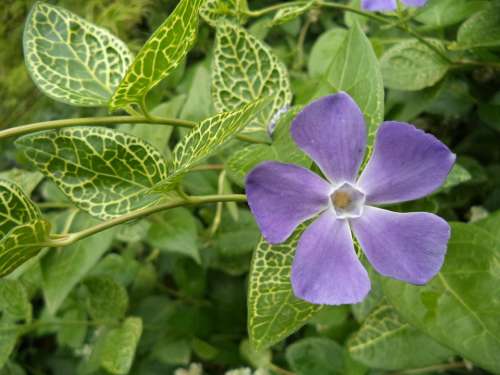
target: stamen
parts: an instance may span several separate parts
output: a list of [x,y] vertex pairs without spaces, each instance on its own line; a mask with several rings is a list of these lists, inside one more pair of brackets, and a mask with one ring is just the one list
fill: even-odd
[[337,218],[342,219],[360,217],[363,211],[363,207],[365,202],[365,194],[349,183],[347,182],[339,185],[331,194],[330,198],[333,210]]
[[343,209],[345,209],[351,204],[352,200],[351,196],[346,192],[338,191],[332,197],[332,202],[336,208]]

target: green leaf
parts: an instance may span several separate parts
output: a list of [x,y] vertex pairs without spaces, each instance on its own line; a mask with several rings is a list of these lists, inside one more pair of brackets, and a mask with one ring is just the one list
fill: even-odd
[[180,206],[179,208],[169,210],[157,215],[152,218],[152,223],[148,232],[147,240],[150,245],[166,252],[173,252],[189,256],[194,259],[197,263],[201,262],[197,241],[197,224],[196,220],[189,210]]
[[460,22],[470,16],[484,7],[489,2],[484,0],[430,0],[418,13],[416,18],[419,22],[423,23],[428,27],[443,28]]
[[31,11],[26,22],[23,41],[24,45],[25,62],[32,78],[41,91],[55,100],[65,103],[78,106],[107,106],[115,88],[120,82],[133,58],[126,45],[120,40],[106,30],[90,23],[65,9],[41,2],[36,2]]
[[128,107],[132,104],[142,106],[148,92],[162,80],[168,76],[181,62],[191,48],[196,39],[198,24],[198,13],[203,0],[181,0],[175,9],[164,22],[153,34],[145,44],[140,51],[113,95],[109,107],[111,111]]
[[101,366],[106,370],[112,374],[120,375],[124,375],[128,373],[132,365],[137,345],[141,336],[143,327],[141,319],[136,317],[128,317],[119,328],[113,329],[107,333],[101,348],[100,357]]
[[0,302],[1,320],[4,322],[12,322],[12,323],[23,320],[27,323],[30,323],[32,319],[32,309],[27,290],[20,281],[14,280],[2,279],[0,282]]
[[196,355],[202,359],[207,361],[212,360],[217,357],[219,353],[218,349],[207,342],[195,337],[191,342],[191,347],[193,351]]
[[247,0],[205,0],[200,9],[200,15],[210,26],[215,27],[218,25],[220,19],[222,18],[236,21],[241,24],[244,23],[247,17],[244,15],[244,11],[248,11]]
[[474,225],[476,225],[487,231],[495,238],[498,243],[500,243],[500,210],[493,213],[492,213],[485,218],[481,220],[474,223]]
[[452,233],[444,265],[441,271],[431,282],[424,286],[416,286],[389,279],[382,280],[385,294],[404,319],[439,342],[451,348],[467,359],[486,369],[495,373],[500,372],[500,363],[497,358],[500,351],[500,321],[497,314],[500,309],[500,301],[497,288],[491,287],[500,284],[500,243],[486,231],[476,225],[456,223],[452,225]]
[[498,36],[500,33],[500,4],[492,2],[490,6],[472,16],[460,26],[457,36],[457,43],[453,47],[453,49],[466,50],[471,48],[490,47],[495,47],[500,46],[500,40]]
[[87,316],[84,309],[79,306],[65,311],[61,319],[61,325],[57,332],[57,340],[60,346],[67,346],[73,349],[78,349],[82,347],[87,334],[87,326],[84,324],[74,324],[75,321],[84,322],[87,318]]
[[[347,33],[342,44],[339,48],[337,53],[331,61],[329,69],[326,75],[327,81],[332,87],[327,89],[329,94],[332,88],[336,91],[345,91],[354,99],[364,114],[368,125],[369,145],[373,142],[374,136],[378,127],[384,118],[384,88],[377,58],[370,42],[356,22],[355,24]],[[325,93],[318,93],[322,95]]]
[[277,58],[269,47],[243,29],[229,22],[221,22],[217,27],[216,42],[212,80],[212,90],[215,106],[218,111],[232,111],[243,105],[264,97],[271,97],[272,101],[264,109],[258,112],[244,131],[265,131],[270,120],[278,110],[291,103],[292,97],[287,69]]
[[164,338],[156,343],[151,356],[162,363],[173,365],[185,365],[189,364],[191,357],[191,347],[189,341],[180,339],[174,339]]
[[173,152],[172,171],[166,180],[160,183],[155,187],[154,191],[169,191],[175,186],[186,172],[191,168],[206,158],[214,154],[246,126],[254,115],[262,109],[267,100],[256,100],[234,111],[230,112],[220,113],[208,119],[201,122],[198,126],[194,128],[177,144]]
[[291,267],[296,246],[299,238],[306,226],[301,226],[285,243],[277,245],[270,245],[263,238],[259,243],[253,256],[249,279],[248,294],[248,331],[251,343],[258,350],[264,349],[282,340],[303,326],[314,314],[320,310],[321,306],[308,303],[295,297],[292,290],[290,279]]
[[273,136],[273,143],[270,145],[251,145],[235,152],[227,161],[225,165],[226,170],[232,179],[241,186],[244,186],[244,182],[247,174],[258,164],[264,161],[273,160],[300,165],[308,168],[311,164],[311,160],[296,145],[291,136],[290,129],[292,121],[301,108],[297,107],[290,110],[279,119]]
[[[167,150],[167,146],[174,128],[173,126],[156,125],[148,124],[139,124],[131,125],[127,124],[120,127],[118,129],[141,139],[142,140],[147,142],[163,154],[168,155]],[[168,118],[178,118],[181,109],[186,99],[184,95],[180,95],[173,98],[170,101],[160,104],[151,111],[151,115]]]
[[442,188],[443,189],[449,189],[466,182],[471,180],[472,176],[467,169],[460,165],[461,164],[456,163],[451,170]]
[[4,370],[6,372],[0,372],[2,374],[11,375],[11,373],[6,371],[4,366],[5,366],[8,360],[16,345],[19,333],[16,326],[9,323],[0,322],[0,370]]
[[128,296],[125,288],[109,277],[88,277],[84,283],[88,291],[87,304],[87,309],[90,316],[97,321],[118,320],[124,317],[128,306]]
[[316,0],[312,0],[302,5],[296,5],[283,8],[279,9],[274,16],[272,20],[272,25],[279,25],[284,24],[293,20],[307,12],[314,4]]
[[29,197],[35,189],[40,183],[44,177],[40,172],[34,171],[35,172],[14,168],[7,171],[0,172],[0,181],[5,180],[9,181],[16,185]]
[[0,239],[4,238],[10,230],[20,225],[30,223],[40,218],[41,214],[38,208],[18,186],[11,182],[3,180],[0,180]]
[[240,344],[239,349],[241,354],[252,367],[257,368],[268,368],[272,362],[272,353],[269,349],[258,351],[254,349],[251,345],[249,340],[243,340]]
[[211,69],[208,58],[202,63],[200,63],[193,67],[191,72],[192,76],[189,81],[189,84],[186,91],[187,98],[180,114],[180,118],[198,122],[212,116],[216,113],[211,98]]
[[236,220],[227,215],[223,215],[220,227],[213,238],[212,238],[214,250],[221,255],[229,257],[239,256],[253,252],[260,239],[260,232],[253,216],[249,210],[240,209],[238,212],[238,219]]
[[338,375],[345,374],[344,369],[344,353],[342,347],[334,341],[327,338],[315,337],[309,337],[296,342],[289,346],[286,351],[286,359],[293,371],[298,375],[309,375],[313,374],[332,375]]
[[403,321],[393,307],[383,303],[369,315],[359,330],[349,339],[348,350],[353,358],[372,368],[394,370],[423,367],[439,363],[454,354],[448,349],[443,347],[428,336]]
[[310,76],[314,78],[321,77],[328,71],[332,57],[336,55],[340,49],[347,35],[347,30],[339,28],[333,28],[320,35],[315,42],[310,53],[308,63],[308,69]]
[[41,172],[55,182],[62,191],[80,208],[95,217],[106,220],[155,203],[159,197],[149,194],[153,186],[166,178],[166,164],[160,152],[136,137],[110,129],[85,127],[77,127],[36,133],[19,138],[15,143],[24,150],[26,155],[38,168]]
[[[52,250],[45,255],[41,261],[42,281],[42,290],[46,306],[49,312],[54,315],[72,290],[96,264],[103,254],[110,249],[115,230],[108,230],[79,241],[76,243],[58,250]],[[97,224],[98,221],[87,215],[82,213],[77,215],[73,223],[70,228],[71,232],[79,231]]]
[[50,232],[50,225],[47,221],[39,219],[27,224],[17,226],[7,233],[0,241],[0,277],[7,275],[26,262],[37,255],[48,241]]
[[[417,91],[434,85],[442,79],[446,74],[450,67],[449,63],[446,61],[435,51],[426,45],[416,40],[400,42],[385,52],[380,61],[385,86],[392,89],[407,91]],[[437,48],[444,51],[443,47],[438,41],[432,40],[428,40]]]

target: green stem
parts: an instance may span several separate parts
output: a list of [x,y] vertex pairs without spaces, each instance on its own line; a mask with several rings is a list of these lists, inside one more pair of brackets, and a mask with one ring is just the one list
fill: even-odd
[[431,49],[442,58],[449,63],[453,65],[453,61],[444,53],[438,48],[423,37],[413,30],[408,26],[400,23],[395,23],[391,20],[385,17],[375,14],[372,12],[366,12],[346,5],[322,1],[318,1],[318,5],[326,7],[351,12],[376,21],[382,23],[389,25],[394,26],[412,36]]
[[127,123],[132,124],[143,123],[169,125],[190,128],[195,127],[197,123],[183,120],[157,117],[149,119],[143,116],[109,116],[105,117],[96,117],[69,119],[57,120],[34,123],[10,128],[0,132],[0,140],[12,137],[16,137],[31,133],[40,131],[85,125],[104,126],[109,126]]
[[296,375],[295,373],[282,368],[272,363],[270,365],[270,369],[274,371],[276,373],[280,375]]
[[456,362],[452,363],[435,365],[427,367],[415,369],[406,370],[398,372],[391,373],[391,375],[401,375],[406,374],[404,375],[413,374],[422,374],[434,372],[440,371],[439,372],[453,369],[466,368],[467,364],[464,362]]
[[[448,63],[455,64],[452,60],[436,46],[431,43],[422,36],[403,23],[398,22],[394,23],[394,21],[385,17],[372,12],[366,12],[344,4],[332,3],[320,0],[315,3],[319,6],[336,9],[353,13],[376,21],[388,25],[396,27],[412,36],[431,49]],[[305,1],[294,1],[296,2],[281,3],[256,11],[247,11],[245,14],[251,17],[258,17],[280,9],[298,5],[302,5],[306,3]],[[461,65],[467,64],[467,62],[460,62]]]
[[[40,131],[79,126],[111,126],[119,124],[154,124],[175,126],[187,128],[193,128],[197,126],[196,122],[185,120],[152,116],[108,116],[106,117],[95,117],[57,120],[51,121],[41,122],[9,128],[0,132],[0,140],[14,137],[18,137],[27,134]],[[266,142],[244,135],[237,135],[236,138],[242,141],[253,143],[266,143]]]
[[[223,207],[223,203],[222,202],[218,202],[216,206],[216,211],[214,219],[212,225],[210,229],[210,237],[214,236],[221,222],[222,216]],[[221,195],[224,193],[224,187],[226,174],[224,170],[221,170],[223,171],[219,174],[218,183],[218,189],[217,193]]]
[[500,63],[496,62],[488,61],[477,61],[473,60],[463,59],[464,60],[460,60],[453,62],[458,66],[475,66],[490,67],[494,69],[499,69],[500,71]]
[[329,8],[338,9],[343,11],[347,11],[352,13],[357,14],[370,19],[386,24],[391,24],[394,22],[384,17],[372,12],[366,12],[346,5],[322,1],[318,1],[318,6],[323,6]]
[[72,208],[75,206],[74,205],[68,202],[40,202],[42,203],[37,203],[37,206],[41,209],[67,209]]
[[175,200],[168,202],[137,210],[129,213],[98,224],[94,226],[81,231],[65,235],[56,235],[47,243],[43,246],[50,247],[63,247],[68,246],[88,237],[118,225],[126,223],[130,221],[142,218],[161,211],[183,206],[190,206],[210,203],[227,202],[246,202],[246,196],[237,194],[229,194],[227,195],[218,195],[196,196],[192,196]]
[[286,8],[294,6],[298,6],[303,5],[307,3],[307,1],[291,1],[289,2],[280,3],[258,10],[254,11],[250,10],[243,12],[244,15],[251,17],[259,17],[279,10],[283,8]]
[[204,164],[206,165],[201,165],[193,167],[191,170],[192,171],[216,171],[224,169],[224,164]]

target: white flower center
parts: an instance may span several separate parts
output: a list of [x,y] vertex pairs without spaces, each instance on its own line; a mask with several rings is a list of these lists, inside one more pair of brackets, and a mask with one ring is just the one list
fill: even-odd
[[349,183],[345,182],[337,186],[333,191],[330,197],[333,209],[338,219],[355,218],[360,217],[363,211],[365,200],[365,194]]

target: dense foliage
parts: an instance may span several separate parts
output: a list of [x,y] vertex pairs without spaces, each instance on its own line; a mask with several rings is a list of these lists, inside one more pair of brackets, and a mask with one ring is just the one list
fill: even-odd
[[[379,13],[362,10],[360,1],[186,0],[56,0],[52,1],[10,0],[1,5],[0,40],[0,347],[0,374],[161,374],[302,375],[345,374],[500,374],[500,2],[496,0],[429,0],[423,8],[410,8],[400,3],[396,12]],[[272,160],[297,164],[320,172],[290,138],[290,122],[312,99],[341,91],[347,92],[361,108],[367,122],[370,150],[378,125],[385,119],[409,122],[439,138],[457,154],[457,161],[443,187],[429,197],[389,207],[396,212],[432,211],[451,223],[452,234],[442,271],[426,286],[415,286],[378,275],[369,268],[373,289],[360,305],[316,306],[295,297],[290,284],[290,267],[303,225],[283,244],[271,245],[263,239],[245,200],[245,176],[261,161]]]

